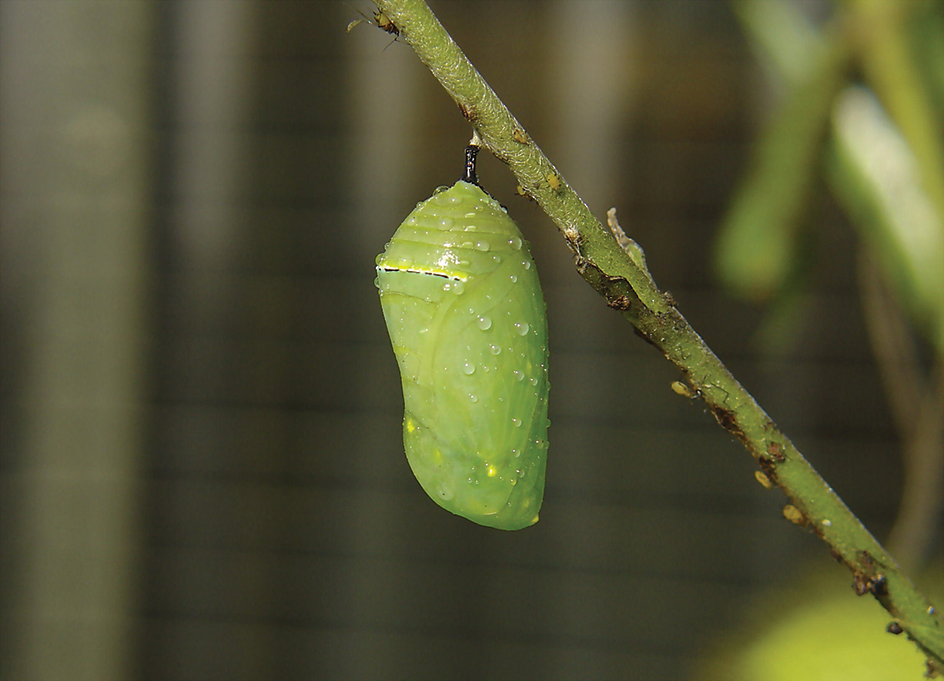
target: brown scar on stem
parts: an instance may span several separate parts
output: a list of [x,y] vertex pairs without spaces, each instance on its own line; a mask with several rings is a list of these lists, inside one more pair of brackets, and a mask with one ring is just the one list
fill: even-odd
[[607,297],[607,305],[611,308],[623,311],[629,310],[631,306],[631,300],[628,296],[622,295],[614,297]]
[[465,119],[471,123],[475,123],[478,117],[474,110],[470,110],[463,104],[460,101],[457,105],[462,115]]
[[887,594],[887,579],[877,568],[878,563],[867,550],[857,551],[858,566],[855,566],[853,584],[853,588],[856,594],[860,596],[870,593],[877,596],[881,596]]
[[775,462],[779,463],[785,461],[786,459],[782,445],[777,442],[770,442],[767,446],[766,451]]
[[770,458],[762,455],[757,460],[763,474],[774,484],[779,484],[776,469],[776,462]]
[[709,409],[714,416],[716,420],[725,430],[734,435],[737,439],[746,444],[749,444],[749,439],[738,423],[736,414],[731,410],[724,407],[712,405],[709,404]]

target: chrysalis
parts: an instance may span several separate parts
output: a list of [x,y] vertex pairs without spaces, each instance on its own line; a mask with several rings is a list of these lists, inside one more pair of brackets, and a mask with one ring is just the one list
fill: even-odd
[[547,444],[547,326],[544,300],[528,245],[504,208],[477,185],[474,170],[475,147],[469,147],[466,176],[450,188],[441,188],[411,212],[377,259],[377,280],[383,311],[400,371],[404,397],[404,447],[412,470],[424,490],[442,507],[479,524],[506,530],[520,529],[536,523],[543,498]]

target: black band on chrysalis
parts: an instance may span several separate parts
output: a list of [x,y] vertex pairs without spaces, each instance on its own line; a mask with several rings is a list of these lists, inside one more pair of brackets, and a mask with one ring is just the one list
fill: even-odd
[[463,175],[461,179],[465,182],[479,186],[479,184],[476,172],[476,160],[479,150],[478,146],[470,145],[466,147],[465,154],[466,158],[465,163],[465,167]]

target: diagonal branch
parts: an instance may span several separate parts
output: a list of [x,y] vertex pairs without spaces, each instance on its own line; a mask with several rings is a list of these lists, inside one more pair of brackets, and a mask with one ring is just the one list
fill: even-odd
[[740,440],[759,464],[758,479],[767,486],[779,486],[789,499],[783,514],[794,523],[807,527],[829,544],[833,555],[853,571],[857,594],[872,593],[894,618],[890,630],[904,630],[930,658],[928,663],[944,671],[944,621],[880,545],[727,369],[676,309],[673,299],[660,291],[646,269],[641,249],[630,239],[618,241],[589,210],[460,50],[423,0],[375,0],[380,12],[377,24],[391,32],[394,27],[452,97],[487,149],[510,167],[524,192],[535,199],[557,226],[575,255],[576,268],[584,279],[631,322],[639,334],[679,368],[695,392],[702,397],[719,424]]

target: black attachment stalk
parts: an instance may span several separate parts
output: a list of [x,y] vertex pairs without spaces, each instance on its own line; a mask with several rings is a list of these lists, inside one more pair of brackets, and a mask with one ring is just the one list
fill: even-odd
[[461,179],[469,184],[479,185],[478,178],[476,172],[476,159],[479,151],[479,147],[474,145],[470,145],[466,147],[465,154],[466,159],[464,172]]

